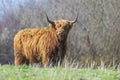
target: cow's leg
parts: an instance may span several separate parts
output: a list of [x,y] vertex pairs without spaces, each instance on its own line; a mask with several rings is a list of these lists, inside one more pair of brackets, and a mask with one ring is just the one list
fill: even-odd
[[44,67],[48,67],[49,63],[49,58],[48,57],[44,57],[42,60],[42,65],[43,63]]
[[48,67],[49,63],[49,56],[44,52],[42,55],[42,64],[45,66],[43,67]]
[[16,54],[15,57],[15,62],[14,60],[15,66],[23,65],[24,64],[29,65],[29,62],[26,58],[26,57],[19,53],[20,54]]

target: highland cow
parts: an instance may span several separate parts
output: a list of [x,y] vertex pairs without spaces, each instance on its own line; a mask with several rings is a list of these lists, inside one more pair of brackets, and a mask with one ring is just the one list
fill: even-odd
[[58,65],[58,63],[62,64],[61,63],[66,53],[66,42],[68,34],[73,25],[77,20],[77,16],[76,19],[73,21],[61,20],[57,20],[53,21],[49,20],[48,16],[46,14],[47,20],[49,23],[49,27],[43,28],[29,29],[25,29],[20,31],[15,35],[14,40],[14,48],[15,66],[21,65],[24,64],[28,65],[34,63],[43,63],[41,64],[45,66],[43,67],[46,67],[50,65],[51,64],[53,66]]

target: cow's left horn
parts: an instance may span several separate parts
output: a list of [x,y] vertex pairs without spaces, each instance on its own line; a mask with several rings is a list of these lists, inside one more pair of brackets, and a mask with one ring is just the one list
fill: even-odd
[[78,18],[78,14],[74,21],[71,21],[72,24],[76,23]]

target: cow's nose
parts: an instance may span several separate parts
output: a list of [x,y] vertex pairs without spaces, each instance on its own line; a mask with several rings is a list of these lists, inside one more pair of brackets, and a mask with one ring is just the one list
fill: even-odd
[[63,33],[64,31],[64,29],[62,29],[61,28],[60,33]]

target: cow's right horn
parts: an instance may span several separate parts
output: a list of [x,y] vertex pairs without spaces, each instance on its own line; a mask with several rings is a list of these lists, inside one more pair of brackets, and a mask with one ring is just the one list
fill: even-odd
[[46,15],[47,21],[52,24],[54,24],[54,21],[49,20],[48,15],[47,17],[47,13]]

